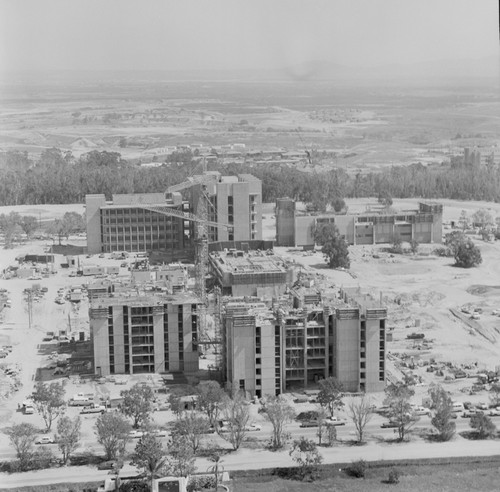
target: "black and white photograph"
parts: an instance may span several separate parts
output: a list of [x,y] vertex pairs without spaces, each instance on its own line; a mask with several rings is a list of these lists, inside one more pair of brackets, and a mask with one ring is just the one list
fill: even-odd
[[500,17],[498,0],[0,0],[0,492],[311,492],[328,490],[356,492],[491,492],[499,490],[500,450]]

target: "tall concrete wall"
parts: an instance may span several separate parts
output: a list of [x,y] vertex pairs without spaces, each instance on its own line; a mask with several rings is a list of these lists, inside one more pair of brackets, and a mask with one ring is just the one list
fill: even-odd
[[103,194],[97,194],[93,195],[86,195],[86,220],[87,242],[87,252],[91,254],[101,253],[101,227],[100,208],[106,204],[105,195]]
[[256,379],[261,379],[261,396],[269,395],[274,397],[276,389],[275,387],[276,379],[276,365],[275,361],[276,357],[275,348],[275,328],[273,323],[263,323],[260,328],[261,328],[261,375],[256,375]]
[[[377,319],[372,320],[368,319],[365,321],[366,325],[366,345],[365,368],[360,370],[365,373],[365,390],[369,392],[383,391],[385,384],[385,375],[380,381],[380,326],[381,320]],[[385,337],[384,340],[384,347],[382,360],[385,360]]]
[[276,219],[276,234],[277,246],[283,246],[288,247],[295,246],[295,203],[292,199],[286,198],[276,200],[276,211],[275,215]]
[[333,356],[335,376],[342,384],[346,391],[359,391],[360,342],[359,323],[359,319],[335,319],[334,330],[334,337]]

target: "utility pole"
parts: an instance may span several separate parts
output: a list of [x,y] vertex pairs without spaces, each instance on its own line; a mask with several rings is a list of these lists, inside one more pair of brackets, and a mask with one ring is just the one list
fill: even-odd
[[25,299],[27,303],[27,311],[28,315],[29,329],[31,329],[33,324],[33,292],[31,288],[27,291]]

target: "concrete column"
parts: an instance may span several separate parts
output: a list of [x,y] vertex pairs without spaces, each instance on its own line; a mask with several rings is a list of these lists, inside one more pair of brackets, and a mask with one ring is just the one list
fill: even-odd
[[308,361],[307,356],[307,311],[306,314],[304,318],[304,389],[307,389],[308,385],[308,372],[307,365]]

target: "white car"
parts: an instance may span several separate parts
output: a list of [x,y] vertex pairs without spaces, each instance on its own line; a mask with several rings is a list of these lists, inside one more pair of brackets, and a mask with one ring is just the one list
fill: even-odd
[[337,426],[344,425],[346,424],[346,420],[340,418],[335,416],[327,418],[324,422],[326,426]]
[[160,429],[155,429],[150,432],[150,433],[155,436],[158,437],[167,437],[167,431]]
[[261,425],[253,423],[251,423],[245,427],[245,431],[261,431],[262,429]]
[[431,414],[431,410],[428,408],[422,406],[418,406],[414,408],[414,414],[419,416],[426,415],[430,416]]
[[496,407],[496,408],[490,410],[489,413],[490,416],[500,416],[500,407]]
[[479,313],[475,312],[471,315],[471,319],[477,320],[481,318]]
[[491,314],[496,316],[500,315],[500,309],[494,309]]
[[140,438],[144,436],[144,431],[136,430],[134,430],[130,432],[129,437],[134,438]]
[[55,444],[55,441],[53,437],[49,436],[43,436],[35,440],[35,444],[45,445],[48,444]]

